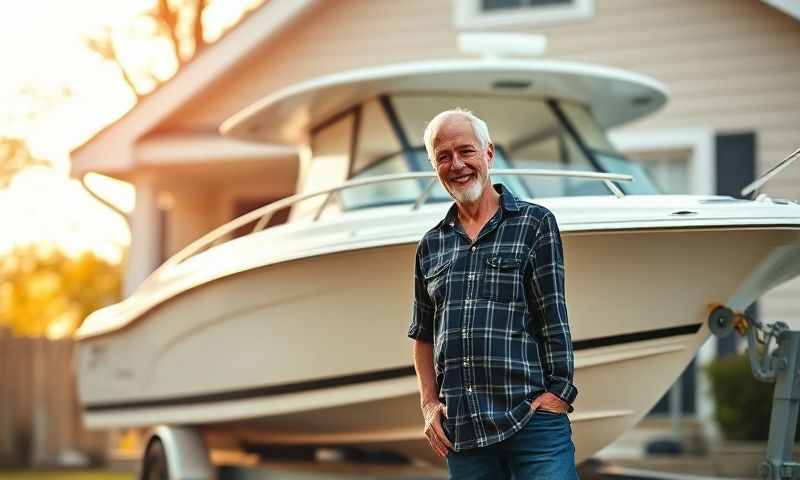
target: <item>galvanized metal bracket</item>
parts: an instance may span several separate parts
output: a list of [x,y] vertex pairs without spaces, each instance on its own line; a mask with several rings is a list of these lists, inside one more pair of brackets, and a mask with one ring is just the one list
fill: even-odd
[[[800,464],[793,459],[792,453],[800,408],[800,331],[791,330],[783,321],[765,325],[746,315],[737,313],[724,306],[714,306],[709,313],[708,319],[711,330],[715,335],[725,336],[735,330],[748,338],[748,354],[753,374],[756,379],[766,382],[775,382],[766,457],[759,469],[759,478],[767,480],[800,479]],[[770,347],[774,339],[778,347],[770,353]],[[759,339],[759,331],[763,335]]]

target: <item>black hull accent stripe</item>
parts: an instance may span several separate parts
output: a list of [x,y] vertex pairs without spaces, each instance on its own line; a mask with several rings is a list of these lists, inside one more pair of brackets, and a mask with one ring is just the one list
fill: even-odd
[[601,337],[573,342],[573,350],[582,350],[635,342],[676,336],[693,334],[699,331],[702,325],[698,323],[683,326],[660,329],[606,337]]
[[[119,403],[97,403],[84,406],[84,412],[96,412],[156,407],[169,407],[238,400],[294,393],[399,378],[416,375],[414,367],[410,366],[344,376],[278,385],[211,394]],[[573,343],[573,350],[582,350],[682,335],[695,334],[701,327],[701,323],[682,326],[578,341]]]

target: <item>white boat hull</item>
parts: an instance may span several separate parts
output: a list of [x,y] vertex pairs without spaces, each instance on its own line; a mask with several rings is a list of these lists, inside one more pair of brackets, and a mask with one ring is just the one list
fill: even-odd
[[[117,331],[81,339],[78,348],[79,388],[85,424],[95,428],[145,426],[157,424],[194,425],[206,432],[211,446],[236,440],[256,444],[357,445],[365,448],[390,449],[421,459],[435,460],[423,436],[417,385],[411,362],[411,340],[406,337],[410,312],[414,243],[395,245],[321,255],[273,264],[219,278],[170,298]],[[639,421],[674,382],[708,336],[707,317],[710,304],[748,305],[773,285],[770,273],[753,278],[755,270],[769,268],[770,258],[782,245],[800,245],[800,232],[789,228],[737,228],[652,229],[563,232],[568,310],[576,356],[575,382],[580,391],[571,417],[578,462],[592,455]]]

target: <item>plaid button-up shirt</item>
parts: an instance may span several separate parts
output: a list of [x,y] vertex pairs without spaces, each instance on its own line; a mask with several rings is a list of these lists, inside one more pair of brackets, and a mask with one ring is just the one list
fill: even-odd
[[434,365],[439,398],[446,406],[445,430],[456,451],[489,445],[504,440],[523,427],[532,414],[531,401],[545,391],[551,392],[571,405],[578,393],[573,383],[574,360],[565,299],[563,253],[559,229],[553,213],[543,206],[519,200],[500,183],[494,186],[501,195],[499,208],[472,243],[457,221],[456,204],[452,206],[443,220],[423,236],[417,248],[412,321],[408,333],[408,337],[433,343]]

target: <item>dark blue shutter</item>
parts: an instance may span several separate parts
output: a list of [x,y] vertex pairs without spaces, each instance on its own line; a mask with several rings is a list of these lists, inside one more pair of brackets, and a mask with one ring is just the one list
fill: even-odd
[[[725,134],[717,135],[715,144],[716,152],[716,179],[717,187],[715,192],[719,195],[729,195],[737,198],[741,198],[740,192],[743,187],[755,180],[756,176],[756,137],[754,132],[747,133]],[[717,339],[719,357],[735,354],[738,335],[733,334],[721,339]],[[757,302],[748,308],[747,314],[757,316]]]

